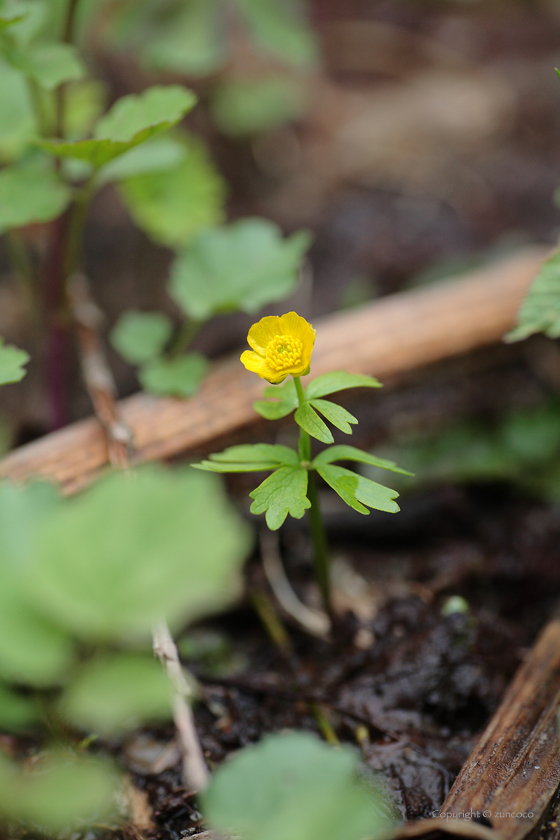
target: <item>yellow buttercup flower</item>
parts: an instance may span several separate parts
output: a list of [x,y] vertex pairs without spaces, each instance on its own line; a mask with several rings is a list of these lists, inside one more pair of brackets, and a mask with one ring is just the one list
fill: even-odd
[[291,374],[297,378],[309,372],[311,358],[316,332],[304,318],[292,311],[281,316],[266,316],[250,328],[247,339],[253,351],[245,351],[241,356],[241,360],[245,367],[273,384],[278,384]]

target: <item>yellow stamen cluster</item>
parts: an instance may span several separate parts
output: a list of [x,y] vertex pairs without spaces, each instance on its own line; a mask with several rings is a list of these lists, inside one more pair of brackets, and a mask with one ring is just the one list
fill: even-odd
[[278,371],[285,370],[298,365],[300,363],[303,347],[302,340],[288,335],[279,335],[272,339],[268,344],[266,348],[266,363],[274,370]]

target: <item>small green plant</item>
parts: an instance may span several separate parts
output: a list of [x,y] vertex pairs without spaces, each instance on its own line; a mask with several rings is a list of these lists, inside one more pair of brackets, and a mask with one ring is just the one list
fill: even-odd
[[[350,434],[357,419],[340,405],[324,398],[346,389],[358,387],[378,388],[382,386],[374,377],[338,371],[318,376],[304,387],[300,379],[309,373],[316,332],[310,324],[294,311],[280,316],[267,316],[249,329],[248,342],[253,350],[242,353],[241,360],[245,367],[275,385],[265,390],[266,400],[256,402],[254,408],[266,419],[280,419],[294,412],[294,418],[300,429],[298,450],[283,445],[251,444],[231,447],[194,466],[200,469],[217,472],[272,472],[250,495],[253,500],[251,512],[258,514],[265,513],[268,527],[274,531],[282,525],[288,514],[299,519],[309,509],[309,520],[314,549],[315,572],[326,611],[332,616],[329,564],[326,539],[317,492],[315,472],[351,507],[362,514],[369,514],[368,508],[394,513],[400,510],[395,501],[397,492],[337,464],[341,461],[361,462],[394,472],[408,474],[393,463],[347,445],[333,445],[313,457],[311,449],[311,437],[325,444],[334,444],[333,435],[320,415],[345,434]],[[289,375],[291,380],[280,385]]]
[[0,385],[18,382],[24,377],[25,373],[24,366],[29,360],[29,356],[26,351],[10,346],[5,345],[3,340],[0,336]]

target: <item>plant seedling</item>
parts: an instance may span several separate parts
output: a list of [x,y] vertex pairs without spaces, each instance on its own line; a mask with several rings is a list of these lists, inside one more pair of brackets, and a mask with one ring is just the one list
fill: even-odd
[[[268,420],[282,418],[294,412],[294,419],[300,428],[298,450],[283,445],[255,444],[233,446],[194,466],[200,469],[218,472],[268,472],[272,473],[250,495],[253,500],[251,512],[255,514],[265,513],[268,527],[277,531],[289,514],[299,520],[307,509],[314,551],[314,567],[324,606],[329,616],[333,616],[328,551],[316,484],[316,472],[352,508],[362,514],[369,514],[368,508],[394,513],[400,511],[395,501],[397,492],[337,464],[341,461],[356,461],[406,475],[410,474],[393,463],[348,445],[334,445],[333,435],[322,417],[345,434],[350,434],[357,419],[340,405],[324,398],[342,390],[358,387],[378,388],[382,386],[374,377],[338,371],[318,376],[304,387],[300,379],[309,373],[316,332],[306,320],[293,311],[280,316],[266,316],[249,329],[248,342],[252,349],[243,353],[240,359],[246,368],[273,384],[263,392],[267,399],[254,403],[255,410]],[[330,445],[313,458],[311,438]]]

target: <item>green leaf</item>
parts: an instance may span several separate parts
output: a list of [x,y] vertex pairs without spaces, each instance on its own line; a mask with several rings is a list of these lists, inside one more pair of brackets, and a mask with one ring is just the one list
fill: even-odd
[[180,247],[188,244],[203,231],[219,224],[224,220],[225,183],[212,161],[204,144],[193,135],[182,134],[180,142],[174,140],[182,151],[182,159],[172,168],[125,178],[119,185],[119,195],[137,225],[155,241],[170,247]]
[[95,126],[94,135],[95,139],[81,140],[70,142],[52,140],[38,141],[38,145],[53,155],[64,158],[76,158],[87,161],[98,168],[150,138],[176,124],[196,104],[196,97],[192,92],[179,85],[150,87],[141,94],[130,94],[119,99],[110,110]]
[[39,718],[38,709],[34,699],[17,693],[0,682],[0,731],[9,731],[25,729],[30,727],[37,723]]
[[21,14],[14,17],[8,18],[4,17],[0,17],[0,31],[5,29],[19,22],[25,18],[25,14]]
[[221,5],[217,0],[185,0],[175,6],[174,13],[168,14],[155,28],[152,21],[152,30],[149,37],[143,40],[143,56],[145,63],[154,68],[192,76],[206,76],[214,73],[222,67],[227,57]]
[[299,266],[310,241],[308,233],[300,232],[283,241],[279,227],[268,221],[258,218],[241,220],[230,225],[203,232],[188,250],[179,255],[171,271],[170,294],[182,309],[194,319],[205,320],[215,314],[238,310],[253,313],[266,304],[285,298],[293,291],[297,283]]
[[145,313],[131,310],[125,313],[119,320],[110,335],[110,341],[117,351],[129,362],[135,364],[142,364],[157,356],[162,352],[172,333],[173,329],[172,323],[168,317],[162,313]]
[[134,178],[140,175],[165,172],[176,169],[185,159],[188,153],[185,145],[172,137],[164,136],[158,136],[128,151],[105,166],[98,178],[98,183],[102,184]]
[[542,333],[551,338],[560,338],[560,248],[548,259],[543,263],[538,273],[520,307],[515,328],[505,335],[504,340],[509,343],[522,340],[535,333]]
[[72,681],[61,698],[60,707],[62,714],[80,729],[108,735],[114,735],[124,731],[134,729],[152,722],[168,720],[171,716],[171,696],[169,680],[161,666],[154,658],[139,654],[118,653],[107,656],[99,656],[89,661]]
[[292,466],[299,466],[299,458],[297,452],[292,448],[282,445],[261,444],[253,444],[241,445],[229,447],[221,453],[216,453],[209,456],[212,460],[226,463],[231,462],[245,462],[250,463],[264,461],[273,461],[277,463]]
[[376,388],[383,386],[376,378],[360,374],[351,374],[344,371],[335,371],[317,377],[308,384],[305,390],[305,393],[308,400],[332,394],[344,390],[357,387],[365,387]]
[[269,52],[296,65],[305,66],[314,63],[318,56],[318,48],[314,34],[304,18],[305,5],[297,0],[287,0],[281,3],[272,3],[268,0],[236,0],[244,12],[252,34],[256,41]]
[[0,112],[2,116],[0,120],[0,162],[10,162],[20,157],[28,143],[37,136],[37,125],[26,81],[22,74],[13,68],[0,58]]
[[24,365],[28,362],[30,357],[27,352],[12,346],[5,345],[3,340],[0,336],[0,385],[17,382],[21,380],[25,374]]
[[334,439],[330,431],[326,425],[317,414],[308,402],[296,409],[294,417],[297,424],[314,438],[320,441],[328,444],[333,443]]
[[352,414],[342,407],[333,402],[321,399],[313,399],[309,403],[337,428],[347,434],[352,434],[351,424],[357,424],[358,420]]
[[73,45],[58,43],[41,43],[30,46],[26,52],[22,54],[16,64],[19,69],[36,81],[47,90],[53,90],[65,82],[79,80],[85,75],[86,69],[78,54],[76,49]]
[[199,618],[230,602],[237,595],[240,567],[248,548],[248,530],[227,502],[216,477],[189,469],[166,470],[154,467],[141,470],[133,475],[114,474],[100,481],[81,495],[66,501],[44,524],[34,549],[34,562],[29,570],[29,586],[34,605],[45,615],[79,637],[90,641],[147,638],[154,623],[164,617],[175,626]]
[[82,756],[76,757],[75,753],[59,751],[41,755],[40,769],[33,771],[19,770],[2,756],[0,760],[0,812],[9,819],[31,824],[35,835],[37,827],[50,833],[65,834],[72,828],[83,830],[84,825],[90,825],[115,818],[117,810],[115,793],[119,790],[119,778],[112,764],[93,757]]
[[279,419],[286,416],[294,410],[298,405],[298,397],[293,379],[289,379],[285,383],[265,388],[264,392],[264,396],[276,398],[262,401],[255,401],[253,405],[255,411],[265,418],[270,420]]
[[0,173],[0,233],[12,228],[20,227],[33,223],[50,221],[60,215],[69,203],[72,193],[52,168],[44,166],[42,161],[31,161],[5,167]]
[[310,507],[310,503],[306,495],[308,479],[307,471],[299,467],[284,466],[279,468],[253,491],[249,495],[254,501],[251,507],[251,512],[255,514],[266,512],[266,520],[268,527],[272,530],[277,530],[284,522],[288,513],[293,517],[299,519],[304,515],[304,511]]
[[396,466],[392,461],[377,457],[354,447],[346,445],[336,445],[324,450],[315,457],[311,466],[316,469],[320,466],[334,462],[344,460],[355,461],[367,464],[401,474],[411,476],[413,474]]
[[263,133],[300,117],[304,114],[307,103],[307,92],[302,80],[289,76],[276,75],[266,78],[253,78],[245,80],[227,79],[214,89],[211,101],[211,109],[214,120],[223,133],[232,137]]
[[230,447],[221,453],[210,454],[210,460],[206,460],[199,464],[192,464],[196,468],[220,473],[237,472],[252,472],[274,470],[283,464],[299,467],[299,455],[292,449],[282,445],[257,444],[253,445],[242,445]]
[[99,80],[85,79],[80,81],[67,83],[65,89],[64,128],[63,136],[67,139],[82,139],[90,134],[94,125],[105,109],[107,96],[106,88]]
[[0,673],[5,679],[40,686],[55,685],[66,673],[73,662],[75,653],[72,640],[54,623],[47,620],[29,602],[29,590],[34,588],[32,564],[37,547],[41,540],[42,529],[63,503],[50,484],[36,483],[21,487],[3,481],[0,485]]
[[309,733],[293,732],[266,736],[258,745],[244,748],[217,769],[207,792],[202,796],[202,809],[210,824],[219,834],[242,837],[246,840],[362,840],[387,832],[390,827],[387,808],[378,793],[358,777],[358,754],[347,746],[333,748]]
[[170,358],[161,357],[155,359],[144,366],[139,372],[138,376],[143,389],[151,393],[161,396],[174,396],[183,398],[191,396],[197,392],[210,366],[208,359],[199,353],[192,352],[186,355]]
[[316,468],[320,475],[350,507],[363,514],[370,514],[364,505],[382,511],[394,513],[399,511],[398,505],[393,501],[399,494],[394,491],[342,467],[324,464]]

